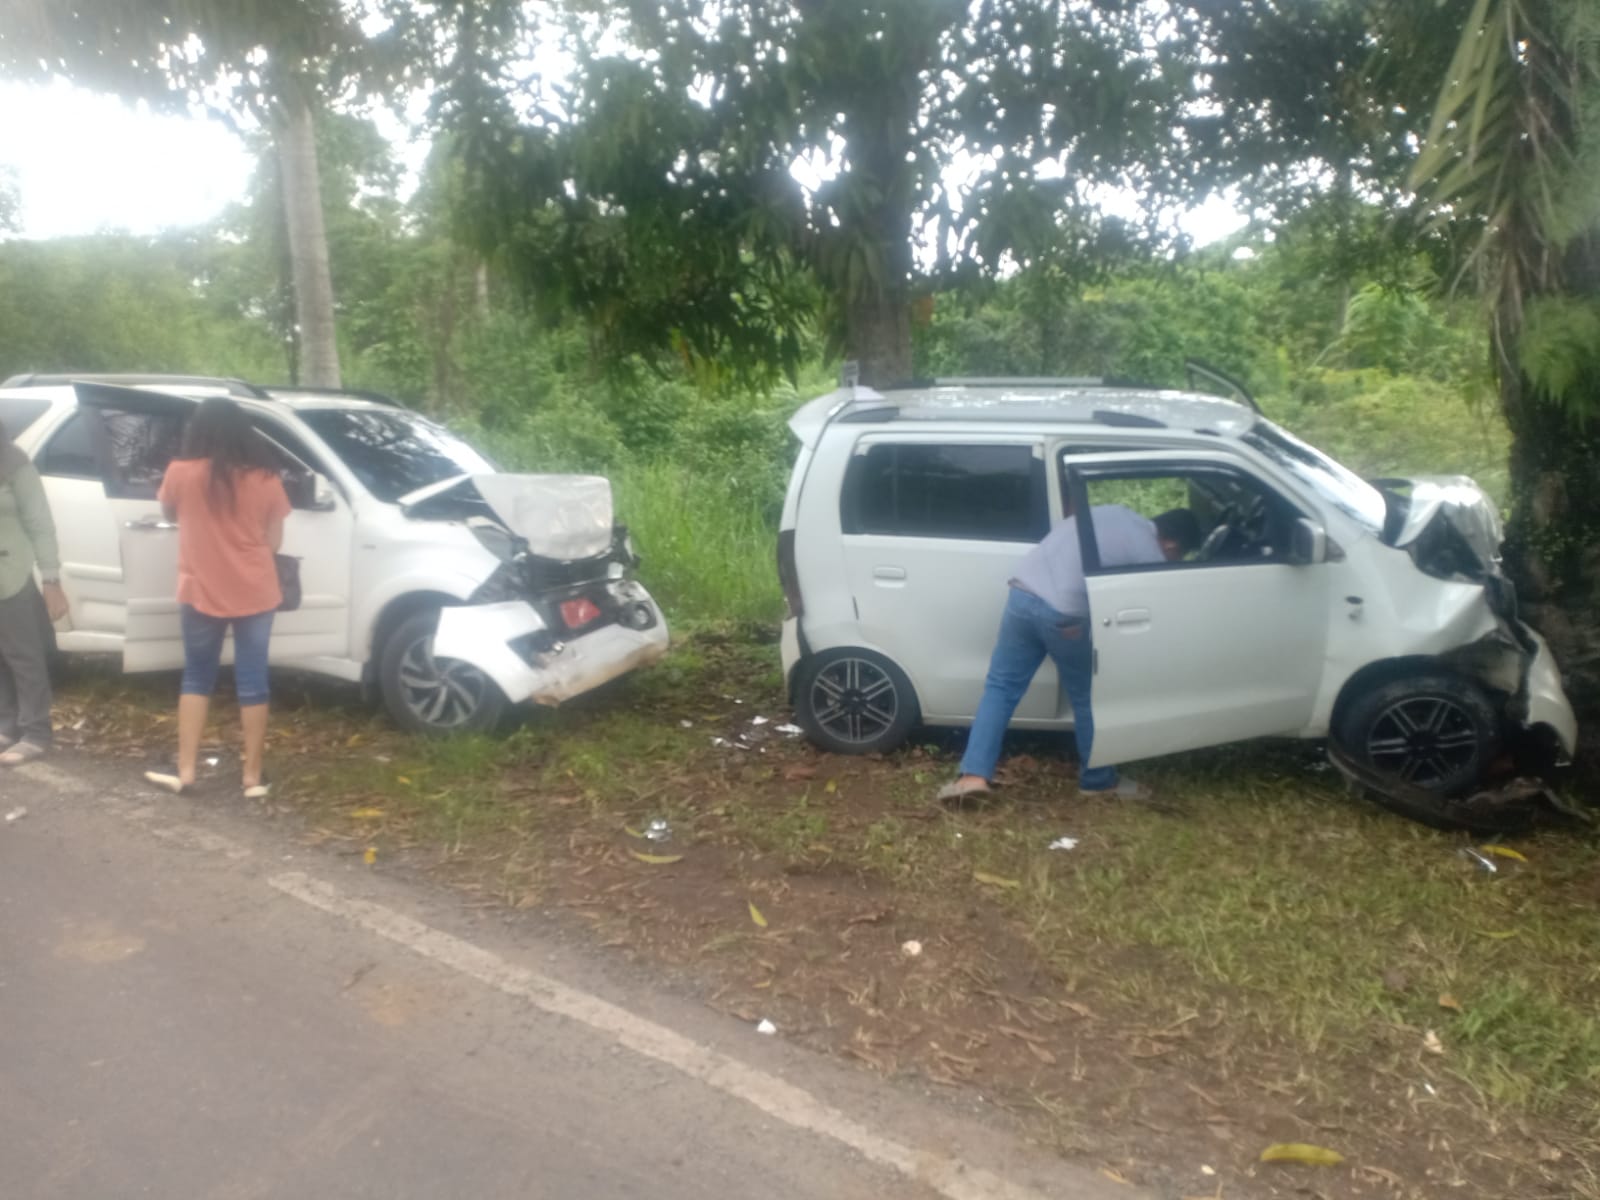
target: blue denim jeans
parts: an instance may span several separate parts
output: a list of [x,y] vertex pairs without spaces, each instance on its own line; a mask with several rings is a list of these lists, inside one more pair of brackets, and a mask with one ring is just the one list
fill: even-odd
[[267,704],[270,697],[267,660],[274,611],[237,618],[218,618],[207,615],[186,604],[179,607],[185,655],[185,661],[180,694],[210,696],[215,688],[225,635],[231,624],[233,631],[235,652],[234,667],[235,690],[239,706],[244,707]]
[[[1093,721],[1090,704],[1094,657],[1089,625],[1085,619],[1068,617],[1029,592],[1011,588],[982,696],[961,765],[961,773],[992,780],[999,760],[1005,731],[1015,710],[1047,654],[1055,662],[1062,686],[1071,702],[1075,723],[1074,734],[1081,764],[1088,764],[1093,740]],[[1080,765],[1079,786],[1089,791],[1114,787],[1119,780],[1115,767],[1090,768]]]

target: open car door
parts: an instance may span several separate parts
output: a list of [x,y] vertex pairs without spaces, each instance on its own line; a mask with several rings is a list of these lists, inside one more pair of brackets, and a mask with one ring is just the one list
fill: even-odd
[[120,542],[126,618],[123,631],[123,666],[129,672],[181,668],[184,658],[176,595],[178,545],[176,524],[165,520],[156,498],[167,466],[180,449],[184,426],[197,403],[192,399],[130,388],[81,382],[73,385],[81,408],[89,420],[90,442]]
[[[156,498],[168,464],[179,453],[184,426],[197,404],[192,399],[128,388],[82,383],[75,385],[81,409],[92,416],[91,435],[99,470],[119,535],[126,613],[123,635],[123,667],[127,673],[181,668],[184,658],[177,598],[178,525],[165,519]],[[312,468],[284,443],[287,436],[250,411],[251,423],[265,436],[279,459],[294,509],[286,521],[283,552],[302,558],[302,608],[276,618],[268,657],[274,663],[348,654],[349,549],[354,521],[347,500],[320,484]],[[231,641],[224,648],[224,659],[231,660]]]

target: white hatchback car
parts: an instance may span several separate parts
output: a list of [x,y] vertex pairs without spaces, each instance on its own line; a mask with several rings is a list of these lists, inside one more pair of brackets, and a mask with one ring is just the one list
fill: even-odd
[[[1332,739],[1373,773],[1442,795],[1472,790],[1506,750],[1531,769],[1573,752],[1577,726],[1552,657],[1540,636],[1517,618],[1513,590],[1499,569],[1500,521],[1490,500],[1466,478],[1365,481],[1239,402],[1201,394],[1111,387],[1085,380],[965,380],[884,391],[849,386],[803,406],[789,422],[801,445],[787,493],[779,537],[779,571],[789,608],[782,639],[783,665],[799,719],[813,741],[836,752],[887,751],[919,725],[966,726],[975,714],[1013,567],[1065,511],[1118,502],[1148,514],[1185,504],[1200,518],[1206,544],[1187,561],[1102,569],[1090,522],[1079,522],[1096,653],[1094,766],[1270,735]],[[1015,728],[1070,728],[1071,710],[1048,660],[1016,710]]]
[[468,444],[435,422],[376,397],[308,389],[261,389],[236,381],[154,376],[16,377],[0,384],[0,420],[41,473],[58,532],[71,614],[55,630],[59,651],[119,652],[127,672],[180,668],[183,658],[176,600],[176,527],[164,520],[155,496],[190,411],[206,395],[229,394],[281,455],[293,510],[285,525],[283,553],[300,558],[303,598],[298,610],[277,615],[270,651],[271,662],[362,684],[378,692],[397,724],[429,733],[491,728],[510,702],[558,703],[664,655],[668,644],[667,624],[651,596],[631,575],[637,561],[624,528],[614,524],[609,482],[599,477],[502,474]]

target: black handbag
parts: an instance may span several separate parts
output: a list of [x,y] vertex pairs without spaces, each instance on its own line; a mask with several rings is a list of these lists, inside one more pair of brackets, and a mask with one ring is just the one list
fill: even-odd
[[297,610],[300,606],[302,598],[300,575],[300,558],[275,553],[273,558],[282,598],[277,611],[289,612]]

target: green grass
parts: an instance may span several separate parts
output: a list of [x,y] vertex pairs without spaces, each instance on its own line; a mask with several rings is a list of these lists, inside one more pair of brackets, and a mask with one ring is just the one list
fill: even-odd
[[639,574],[672,620],[705,623],[771,623],[780,618],[783,604],[775,567],[776,519],[767,480],[693,469],[673,462],[626,464],[613,474],[618,517],[629,526],[644,563]]

